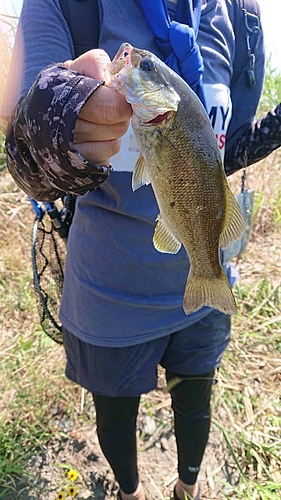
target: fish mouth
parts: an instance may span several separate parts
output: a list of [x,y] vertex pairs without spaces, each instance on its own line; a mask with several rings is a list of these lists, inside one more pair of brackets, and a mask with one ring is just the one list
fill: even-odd
[[157,124],[161,123],[166,120],[170,112],[171,111],[168,111],[163,114],[158,115],[150,121],[144,123],[151,124]]

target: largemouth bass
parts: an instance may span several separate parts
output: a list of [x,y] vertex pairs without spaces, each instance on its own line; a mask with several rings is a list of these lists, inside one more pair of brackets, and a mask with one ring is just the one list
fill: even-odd
[[217,143],[208,115],[197,96],[183,80],[164,63],[148,51],[135,48],[125,42],[120,48],[109,67],[110,76],[106,84],[120,92],[133,107],[132,127],[140,150],[140,156],[135,166],[131,186],[135,190],[143,185],[151,183],[160,211],[158,216],[153,239],[154,246],[159,252],[177,253],[183,244],[189,258],[190,264],[183,300],[183,308],[186,314],[194,312],[207,305],[226,314],[236,313],[237,306],[226,276],[220,262],[220,247],[224,249],[236,240],[242,237],[244,229],[244,220],[238,204],[229,188]]

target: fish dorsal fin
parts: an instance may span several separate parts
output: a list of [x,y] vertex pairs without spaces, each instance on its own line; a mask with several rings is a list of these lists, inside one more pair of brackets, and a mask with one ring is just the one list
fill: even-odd
[[150,184],[150,181],[146,165],[144,158],[142,154],[140,154],[134,168],[132,179],[132,190],[134,191],[141,187],[141,186]]
[[168,253],[175,254],[179,251],[181,247],[181,243],[179,242],[165,225],[161,216],[161,214],[159,214],[156,220],[157,221],[153,238],[153,242],[154,246],[159,252],[164,253]]
[[226,248],[236,241],[237,239],[241,239],[244,233],[245,227],[244,219],[240,208],[238,203],[233,194],[227,184],[227,188],[226,195],[227,193],[226,202],[225,223],[221,233],[219,242],[222,249]]

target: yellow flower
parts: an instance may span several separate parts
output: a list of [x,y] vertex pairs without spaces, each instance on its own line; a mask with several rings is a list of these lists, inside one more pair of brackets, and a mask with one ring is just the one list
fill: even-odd
[[70,497],[74,497],[77,493],[77,490],[75,486],[69,486],[67,489],[68,494]]
[[70,471],[69,469],[67,476],[68,474],[68,479],[71,481],[75,481],[78,477],[78,473],[75,469],[71,469]]
[[65,493],[62,491],[60,491],[57,496],[56,499],[57,500],[64,500],[66,497]]

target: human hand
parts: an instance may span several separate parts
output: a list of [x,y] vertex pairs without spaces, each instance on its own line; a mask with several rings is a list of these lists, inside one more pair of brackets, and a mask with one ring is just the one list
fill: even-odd
[[[132,114],[132,109],[123,96],[114,90],[101,85],[92,95],[84,105],[79,114],[76,123],[74,133],[74,144],[78,151],[90,162],[94,164],[110,165],[110,157],[116,154],[120,150],[121,138],[126,132],[128,128]],[[94,49],[73,60],[67,61],[63,64],[71,69],[89,77],[101,80],[105,79],[108,64],[110,59],[106,52],[100,49]]]

